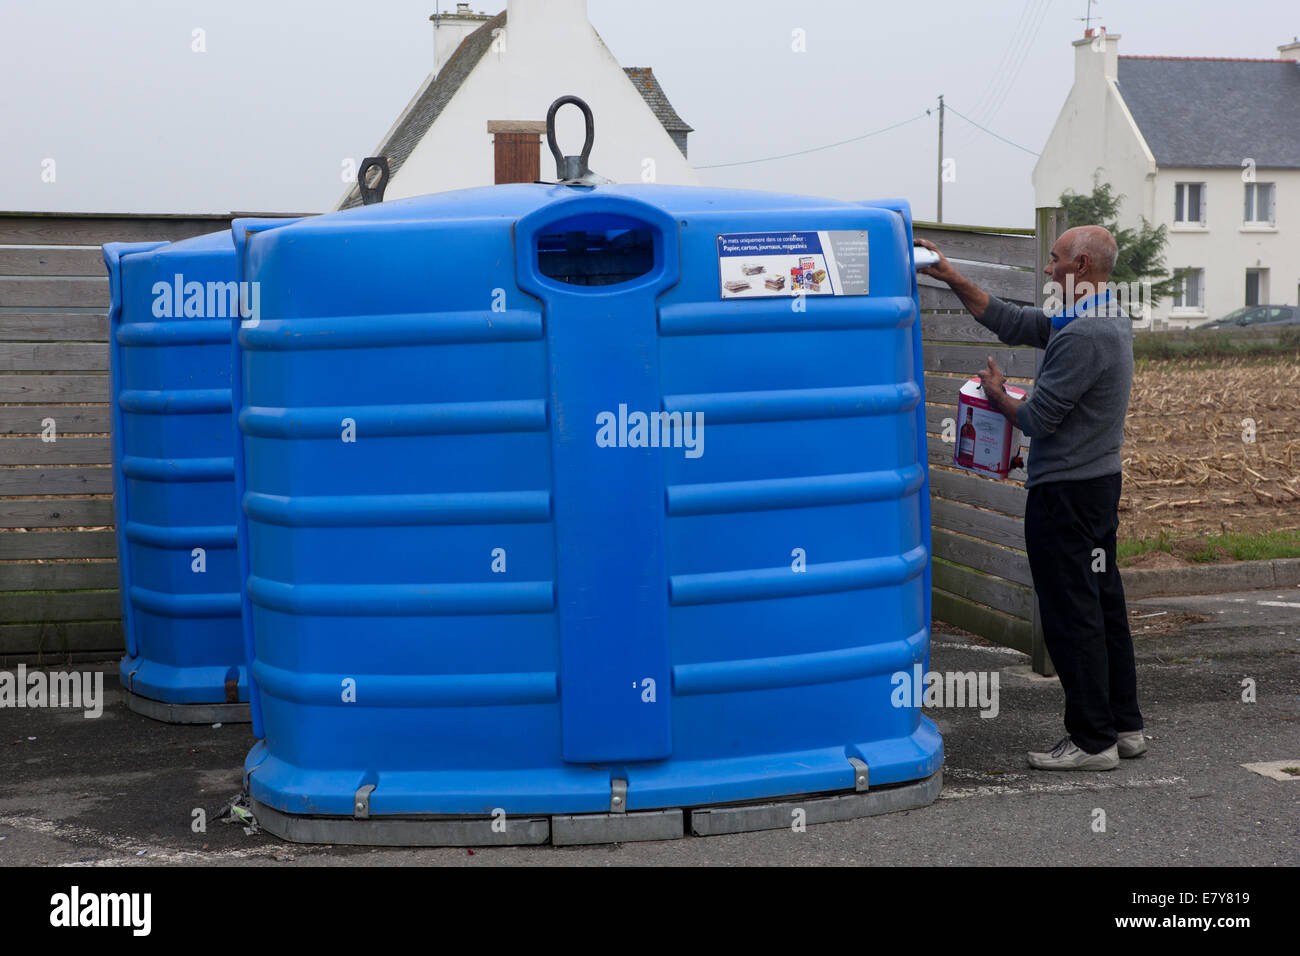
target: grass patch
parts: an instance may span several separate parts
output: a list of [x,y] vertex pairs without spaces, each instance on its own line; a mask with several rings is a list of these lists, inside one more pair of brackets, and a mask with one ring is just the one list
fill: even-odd
[[1122,562],[1149,552],[1158,550],[1173,554],[1173,538],[1166,530],[1161,530],[1157,536],[1149,537],[1122,539],[1117,542],[1117,561]]
[[1149,552],[1160,550],[1199,564],[1210,564],[1228,561],[1268,560],[1300,557],[1300,531],[1291,530],[1263,532],[1252,534],[1230,532],[1219,534],[1199,535],[1176,540],[1165,530],[1155,537],[1121,539],[1117,545],[1117,557],[1120,564]]
[[1300,357],[1300,327],[1279,327],[1275,330],[1246,333],[1215,330],[1196,330],[1153,332],[1140,331],[1133,334],[1133,353],[1136,360],[1164,360],[1184,358],[1231,358],[1255,356],[1283,356]]
[[1226,556],[1236,560],[1258,560],[1300,557],[1300,531],[1272,531],[1255,534],[1230,533],[1205,536],[1206,547],[1222,551]]

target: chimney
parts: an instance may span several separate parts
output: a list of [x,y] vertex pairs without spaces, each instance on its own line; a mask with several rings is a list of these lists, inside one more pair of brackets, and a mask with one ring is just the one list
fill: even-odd
[[1088,29],[1082,39],[1072,42],[1076,50],[1075,59],[1075,84],[1102,79],[1113,80],[1117,79],[1118,44],[1120,34],[1109,35],[1104,27],[1097,29]]
[[1289,59],[1300,63],[1300,38],[1293,38],[1293,41],[1282,45],[1277,48],[1280,57],[1284,59]]
[[483,23],[492,18],[491,14],[470,11],[470,3],[456,3],[454,12],[439,12],[429,17],[434,26],[434,75],[440,71],[455,51],[463,39],[480,27]]

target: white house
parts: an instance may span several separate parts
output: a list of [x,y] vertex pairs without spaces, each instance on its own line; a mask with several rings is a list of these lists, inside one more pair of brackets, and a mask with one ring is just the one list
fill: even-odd
[[[692,130],[675,112],[649,67],[621,68],[588,20],[586,0],[508,0],[506,10],[494,16],[472,12],[468,3],[457,3],[455,12],[434,15],[435,67],[371,155],[388,157],[390,173],[385,200],[495,183],[556,180],[555,162],[545,144],[545,118],[550,104],[561,95],[574,94],[586,101],[594,113],[595,139],[588,166],[612,181],[699,185],[699,179],[687,160],[687,134]],[[585,137],[582,114],[575,106],[564,106],[557,115],[557,141],[564,155],[579,154]],[[359,205],[359,192],[354,185],[335,208]]]
[[1191,325],[1254,304],[1296,304],[1300,298],[1300,41],[1278,47],[1281,58],[1252,60],[1209,58],[1118,56],[1119,35],[1107,35],[1103,30],[1075,42],[1074,83],[1032,174],[1037,206],[1055,206],[1064,190],[1088,194],[1097,175],[1125,197],[1120,212],[1120,226],[1136,226],[1140,216],[1167,227],[1166,267],[1193,270],[1179,295],[1162,303],[1153,316],[1175,326]]

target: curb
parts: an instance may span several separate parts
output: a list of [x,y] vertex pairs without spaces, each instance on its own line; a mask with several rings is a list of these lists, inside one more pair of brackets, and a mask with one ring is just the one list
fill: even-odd
[[1300,558],[1284,558],[1165,569],[1120,569],[1126,598],[1140,598],[1164,595],[1211,594],[1258,589],[1300,587]]

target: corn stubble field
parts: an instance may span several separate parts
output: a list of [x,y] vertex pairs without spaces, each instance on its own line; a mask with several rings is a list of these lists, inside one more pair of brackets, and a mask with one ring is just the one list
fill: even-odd
[[1120,540],[1157,539],[1172,555],[1203,561],[1233,557],[1205,547],[1206,535],[1300,532],[1300,354],[1288,353],[1265,356],[1138,360],[1135,368],[1123,449],[1123,492],[1120,503]]

